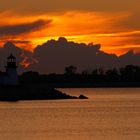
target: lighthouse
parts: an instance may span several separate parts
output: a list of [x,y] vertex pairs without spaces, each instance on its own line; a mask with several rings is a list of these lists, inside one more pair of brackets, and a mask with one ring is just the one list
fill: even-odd
[[16,57],[11,54],[9,55],[11,56],[7,57],[6,75],[7,75],[4,82],[6,86],[7,85],[18,85],[18,79],[17,70]]

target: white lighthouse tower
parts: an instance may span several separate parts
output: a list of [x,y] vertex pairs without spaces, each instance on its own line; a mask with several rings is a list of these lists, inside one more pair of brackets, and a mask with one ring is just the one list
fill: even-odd
[[16,61],[16,57],[14,57],[11,53],[9,57],[7,57],[7,63],[6,70],[7,78],[5,80],[5,85],[18,85],[18,81],[17,68]]

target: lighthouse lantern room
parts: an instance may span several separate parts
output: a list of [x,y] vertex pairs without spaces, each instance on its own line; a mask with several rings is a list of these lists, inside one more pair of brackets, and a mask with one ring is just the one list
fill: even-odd
[[9,55],[11,56],[7,57],[7,63],[6,70],[7,78],[5,80],[5,84],[8,85],[17,85],[18,83],[17,67],[16,61],[16,57],[11,54]]

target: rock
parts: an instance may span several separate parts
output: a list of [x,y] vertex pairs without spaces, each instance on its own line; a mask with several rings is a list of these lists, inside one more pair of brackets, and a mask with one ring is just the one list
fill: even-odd
[[87,99],[89,98],[84,95],[80,95],[79,98],[80,99]]

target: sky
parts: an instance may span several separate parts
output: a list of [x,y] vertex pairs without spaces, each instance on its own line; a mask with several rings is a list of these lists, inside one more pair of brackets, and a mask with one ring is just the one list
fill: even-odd
[[80,43],[82,42],[87,44],[91,43],[96,44],[101,44],[102,46],[100,49],[105,52],[118,55],[122,55],[130,50],[134,50],[135,54],[136,53],[140,52],[140,0],[119,0],[115,1],[111,0],[52,0],[38,0],[40,1],[30,0],[27,1],[23,0],[0,0],[0,37],[1,35],[0,41],[1,47],[5,42],[10,41],[14,43],[18,46],[27,50],[33,51],[37,45],[42,44],[47,41],[51,39],[57,39],[61,36],[67,38],[67,40],[76,42]]

